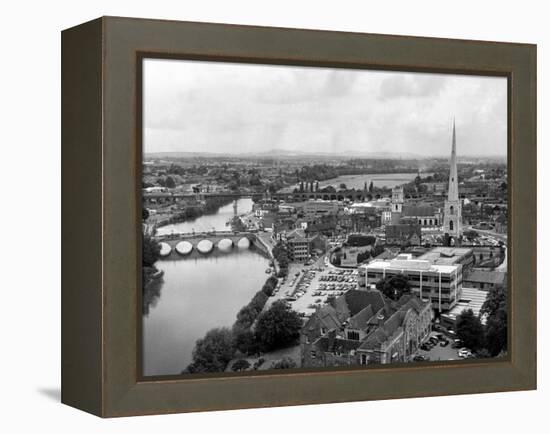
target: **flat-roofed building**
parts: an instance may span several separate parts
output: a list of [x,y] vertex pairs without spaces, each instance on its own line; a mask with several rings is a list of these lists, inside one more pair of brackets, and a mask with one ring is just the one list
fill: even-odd
[[428,260],[435,264],[446,265],[461,264],[465,270],[469,268],[475,263],[473,250],[471,248],[461,247],[434,247],[424,254],[418,257],[418,259],[423,259]]
[[447,264],[435,263],[427,259],[414,259],[412,254],[401,254],[390,260],[380,260],[376,259],[367,264],[359,266],[358,289],[369,289],[379,281],[390,276],[403,276],[407,278],[413,292],[421,299],[431,301],[433,308],[439,312],[448,311],[454,307],[461,296],[462,290],[462,267],[461,263]]
[[319,217],[338,214],[339,211],[343,209],[343,203],[336,201],[323,200],[317,199],[319,200],[309,200],[304,203],[303,208],[304,214],[307,219],[314,219]]
[[471,309],[476,317],[480,316],[481,323],[485,326],[486,320],[486,315],[480,315],[480,311],[488,296],[488,292],[474,288],[468,288],[464,287],[462,290],[462,295],[454,307],[449,311],[441,315],[441,325],[442,325],[450,329],[454,329],[456,325],[456,318],[464,311]]
[[464,274],[464,284],[472,288],[476,288],[481,290],[488,291],[500,285],[505,285],[506,283],[507,273],[499,271],[491,271],[478,269],[474,269]]

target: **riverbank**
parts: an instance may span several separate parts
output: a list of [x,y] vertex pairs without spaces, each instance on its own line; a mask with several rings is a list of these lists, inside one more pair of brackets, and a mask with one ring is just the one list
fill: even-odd
[[265,282],[267,277],[265,270],[269,265],[267,260],[256,251],[246,249],[233,252],[229,254],[198,255],[193,258],[174,257],[160,260],[155,264],[158,269],[164,271],[162,283],[153,296],[148,315],[143,315],[143,345],[144,375],[178,375],[192,360],[192,354],[197,340],[203,338],[209,330],[219,327],[231,327],[235,321],[237,312],[248,303]]
[[[319,189],[325,188],[331,186],[338,189],[341,184],[345,184],[346,188],[360,190],[365,189],[365,183],[368,189],[372,180],[373,188],[384,189],[382,188],[390,189],[398,185],[401,185],[413,181],[418,174],[417,170],[406,171],[401,170],[398,172],[374,172],[355,174],[347,174],[319,181]],[[293,185],[279,190],[278,193],[292,193],[297,186]],[[422,174],[423,177],[430,174]]]
[[154,222],[157,228],[169,225],[194,221],[204,216],[215,214],[223,207],[234,201],[234,199],[230,197],[222,197],[218,198],[207,198],[204,205],[190,206],[170,217],[166,219]]

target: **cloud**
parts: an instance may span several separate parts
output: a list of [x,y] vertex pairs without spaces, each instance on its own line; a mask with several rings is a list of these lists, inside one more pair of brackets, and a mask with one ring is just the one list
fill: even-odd
[[506,155],[506,96],[507,86],[504,78],[359,70],[164,60],[146,60],[144,71],[144,144],[146,152],[163,151],[264,152],[274,148],[308,151],[364,153],[381,151],[395,153],[404,152],[425,155],[447,155],[450,147],[450,130],[453,116],[457,118],[458,154],[479,154]]
[[383,81],[380,87],[379,99],[384,100],[399,98],[407,98],[411,97],[418,98],[431,97],[439,95],[445,87],[447,78],[443,75],[412,73],[395,73]]

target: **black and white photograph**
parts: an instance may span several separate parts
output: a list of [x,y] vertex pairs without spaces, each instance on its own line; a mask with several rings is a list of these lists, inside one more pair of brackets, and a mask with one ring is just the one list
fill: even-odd
[[475,75],[145,58],[142,62],[142,177],[141,181],[142,227],[141,348],[143,377],[241,374],[267,370],[391,366],[413,363],[448,362],[505,357],[508,350],[507,260],[508,256],[508,84],[507,77]]

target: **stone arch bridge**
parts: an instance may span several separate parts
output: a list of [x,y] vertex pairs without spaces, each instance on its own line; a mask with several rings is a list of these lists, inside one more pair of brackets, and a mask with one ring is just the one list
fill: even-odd
[[272,259],[272,255],[270,247],[259,237],[253,232],[215,231],[217,232],[172,233],[174,234],[157,235],[154,237],[161,245],[161,256],[165,257],[176,253],[182,256],[189,254],[194,251],[204,254],[208,254],[216,250],[224,252],[229,252],[235,247],[248,249],[252,245],[260,250],[265,255]]

